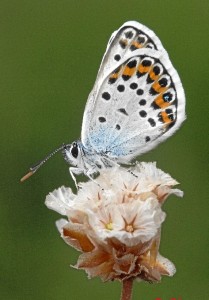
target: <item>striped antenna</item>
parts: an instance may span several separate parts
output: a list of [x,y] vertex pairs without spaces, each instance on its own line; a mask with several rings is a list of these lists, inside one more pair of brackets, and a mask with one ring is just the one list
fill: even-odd
[[19,180],[22,182],[24,181],[33,175],[38,169],[50,159],[53,155],[62,150],[66,148],[66,146],[70,146],[68,145],[63,144],[63,145],[52,152],[46,157],[35,165],[31,167],[30,168],[28,173]]

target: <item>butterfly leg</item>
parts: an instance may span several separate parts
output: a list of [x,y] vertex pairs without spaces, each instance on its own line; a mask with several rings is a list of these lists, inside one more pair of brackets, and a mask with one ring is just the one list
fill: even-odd
[[95,165],[94,167],[93,165],[93,167],[87,170],[86,169],[85,175],[93,182],[98,186],[102,188],[100,184],[97,182],[96,177],[95,180],[93,176],[96,174],[97,174],[98,176],[99,172],[98,170]]
[[69,170],[71,176],[74,182],[77,189],[78,189],[78,185],[76,180],[76,176],[75,178],[74,173],[75,175],[79,175],[79,174],[83,173],[83,170],[79,168],[74,167],[70,167]]

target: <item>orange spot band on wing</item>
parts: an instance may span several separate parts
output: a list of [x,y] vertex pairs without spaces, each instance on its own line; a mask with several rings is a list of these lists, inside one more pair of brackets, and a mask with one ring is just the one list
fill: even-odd
[[115,71],[115,72],[111,74],[110,78],[113,79],[117,79],[119,77],[120,69],[121,71],[121,66],[116,70]]
[[140,73],[146,73],[150,70],[150,66],[144,66],[140,64],[138,70]]
[[170,104],[169,102],[165,102],[165,101],[162,96],[162,94],[161,94],[154,100],[156,101],[154,101],[157,106],[161,108],[165,108],[171,105]]
[[156,92],[161,93],[165,92],[168,88],[166,87],[161,87],[161,86],[158,82],[154,82],[156,83],[153,83],[152,87]]
[[109,77],[112,78],[116,78],[117,80],[118,76],[118,73],[114,73]]
[[119,43],[123,49],[125,49],[128,43],[129,42],[125,39],[121,39],[119,42]]
[[128,76],[132,77],[131,76],[135,73],[136,68],[130,68],[127,66],[124,68],[123,75]]
[[157,75],[151,70],[149,74],[150,77],[153,81],[157,81],[160,76],[161,75]]
[[133,46],[138,49],[142,47],[143,45],[135,41],[133,41],[132,43],[132,47]]
[[161,116],[164,123],[171,123],[172,121],[169,117],[167,113],[164,111],[162,113],[161,111]]

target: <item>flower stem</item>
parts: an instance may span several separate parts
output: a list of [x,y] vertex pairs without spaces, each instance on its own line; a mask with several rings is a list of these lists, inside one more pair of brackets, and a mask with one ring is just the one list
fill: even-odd
[[123,280],[122,282],[122,286],[121,299],[119,300],[131,300],[132,296],[133,279],[134,278],[128,278],[130,279]]

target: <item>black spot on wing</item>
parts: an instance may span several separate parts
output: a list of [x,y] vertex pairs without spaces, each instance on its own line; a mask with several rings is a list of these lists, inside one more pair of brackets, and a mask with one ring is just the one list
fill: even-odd
[[144,99],[142,99],[139,101],[139,105],[143,106],[146,105],[146,100]]
[[153,44],[151,43],[147,43],[146,46],[146,48],[150,48],[151,49],[155,48]]
[[166,109],[165,111],[168,115],[169,119],[172,121],[174,121],[174,117],[173,110],[171,109]]
[[130,47],[131,52],[132,51],[136,51],[134,50],[138,49],[133,43]]
[[109,93],[107,92],[105,92],[102,94],[102,98],[106,100],[110,100],[111,97]]
[[136,60],[132,60],[126,65],[130,68],[132,68],[136,67],[137,63],[137,61]]
[[127,116],[128,116],[128,115],[127,111],[123,108],[118,109],[119,112]]
[[129,75],[124,75],[123,73],[122,77],[124,81],[126,81],[130,79],[132,77]]
[[119,54],[116,54],[114,57],[115,60],[118,61],[122,58],[121,57]]
[[139,35],[137,39],[137,42],[140,44],[144,44],[145,40],[145,38],[146,37],[142,36]]
[[173,95],[169,92],[167,92],[163,94],[163,98],[165,102],[169,102],[173,99]]
[[153,120],[155,119],[149,118],[148,121],[151,126],[154,127],[156,126],[156,122]]
[[159,66],[154,66],[153,69],[153,73],[154,71],[155,75],[159,75],[161,70],[160,70]]
[[138,71],[137,71],[136,75],[138,79],[139,78],[146,74],[147,73],[142,73]]
[[125,86],[123,85],[118,85],[117,90],[120,92],[124,92],[125,88]]
[[145,118],[147,116],[147,112],[143,110],[142,109],[139,113],[139,115],[143,118]]
[[115,83],[117,79],[118,78],[111,77],[110,79],[109,77],[108,83],[111,84]]
[[162,112],[158,113],[158,119],[162,124],[163,122],[162,113],[160,113]]
[[146,80],[148,84],[153,83],[155,81],[150,77],[149,73]]
[[127,45],[127,41],[122,39],[122,40],[119,41],[119,43],[122,49],[125,49]]
[[159,80],[159,83],[161,87],[166,87],[168,83],[168,80],[165,78],[163,78]]
[[139,95],[143,95],[144,91],[142,89],[139,89],[136,91],[137,95],[141,96]]
[[142,65],[145,67],[148,67],[152,65],[152,61],[150,60],[145,59],[142,61]]
[[100,117],[98,118],[99,122],[103,123],[106,122],[106,118],[102,117]]
[[151,87],[149,91],[150,94],[154,96],[158,94],[159,92],[154,89]]
[[129,39],[131,39],[133,36],[133,32],[132,31],[129,31],[125,32],[125,37]]
[[133,83],[130,84],[130,88],[134,90],[135,89],[138,87],[138,84],[133,82]]

